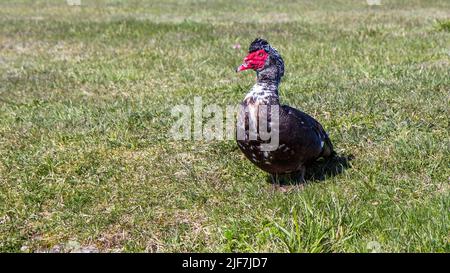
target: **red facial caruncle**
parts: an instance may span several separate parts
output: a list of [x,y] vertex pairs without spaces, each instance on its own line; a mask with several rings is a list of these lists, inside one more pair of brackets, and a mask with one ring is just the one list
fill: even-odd
[[237,72],[249,69],[257,70],[263,68],[267,59],[269,55],[264,49],[261,49],[250,53],[244,58],[243,63],[236,69],[236,73]]

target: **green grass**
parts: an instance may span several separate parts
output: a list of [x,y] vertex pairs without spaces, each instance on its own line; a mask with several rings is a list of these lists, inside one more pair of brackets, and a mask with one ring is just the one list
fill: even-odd
[[[59,246],[79,245],[104,251],[155,252],[239,252],[370,252],[370,242],[379,242],[381,251],[404,252],[450,252],[450,142],[449,138],[450,94],[450,2],[445,0],[382,1],[383,5],[369,7],[365,1],[232,1],[145,1],[82,1],[82,7],[70,7],[63,1],[27,1],[0,1],[0,251],[47,251]],[[193,104],[193,96],[202,96],[204,103],[216,103],[223,106],[238,104],[254,81],[253,73],[234,74],[234,69],[245,55],[245,49],[256,36],[265,37],[281,52],[286,64],[286,74],[281,86],[282,102],[295,106],[313,115],[326,127],[339,154],[353,154],[352,167],[341,174],[285,193],[273,190],[266,175],[243,157],[233,141],[174,141],[166,136],[173,122],[169,112],[175,104]],[[242,45],[241,51],[232,48],[237,42]]]

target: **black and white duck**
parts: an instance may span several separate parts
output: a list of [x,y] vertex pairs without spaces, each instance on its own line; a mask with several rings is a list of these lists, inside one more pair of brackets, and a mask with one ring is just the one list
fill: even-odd
[[[235,71],[239,72],[249,69],[256,71],[257,77],[256,82],[246,96],[241,104],[245,114],[238,117],[237,128],[246,133],[237,138],[237,143],[240,149],[249,160],[258,167],[271,175],[272,182],[278,182],[278,175],[295,174],[300,181],[304,181],[305,165],[321,157],[326,158],[334,156],[333,146],[327,134],[320,123],[308,114],[286,105],[280,105],[278,90],[279,85],[284,73],[284,62],[280,55],[266,40],[258,38],[250,44],[249,51],[243,62]],[[261,113],[266,113],[260,109],[267,108],[267,122],[271,125],[266,128],[277,129],[278,136],[277,147],[270,149],[262,149],[262,145],[267,144],[267,137],[261,137]],[[272,124],[273,113],[271,109],[278,109],[278,127]],[[256,137],[250,137],[252,128],[256,128]],[[255,121],[256,127],[252,127],[251,121]]]

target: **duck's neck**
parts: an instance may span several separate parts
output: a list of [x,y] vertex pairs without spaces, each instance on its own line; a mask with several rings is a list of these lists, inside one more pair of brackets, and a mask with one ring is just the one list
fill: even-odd
[[244,102],[251,104],[279,104],[279,100],[278,89],[279,82],[273,81],[261,81],[258,79],[256,83],[245,97]]

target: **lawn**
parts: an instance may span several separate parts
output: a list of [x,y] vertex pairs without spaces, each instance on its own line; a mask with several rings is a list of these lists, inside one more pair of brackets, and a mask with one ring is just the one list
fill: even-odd
[[[0,252],[87,251],[124,252],[450,252],[450,0],[382,0],[382,6],[369,6],[364,0],[276,1],[239,0],[201,1],[81,1],[81,6],[70,6],[64,1],[8,1],[0,0]],[[232,140],[175,141],[168,133],[174,122],[170,109],[179,104],[193,105],[194,97],[201,97],[204,104],[235,105],[241,101],[254,82],[254,72],[234,73],[235,67],[241,63],[250,42],[257,37],[265,37],[283,56],[287,69],[280,88],[281,100],[312,115],[325,126],[339,155],[352,155],[351,165],[340,174],[293,187],[286,192],[275,190],[266,174],[246,160]]]

